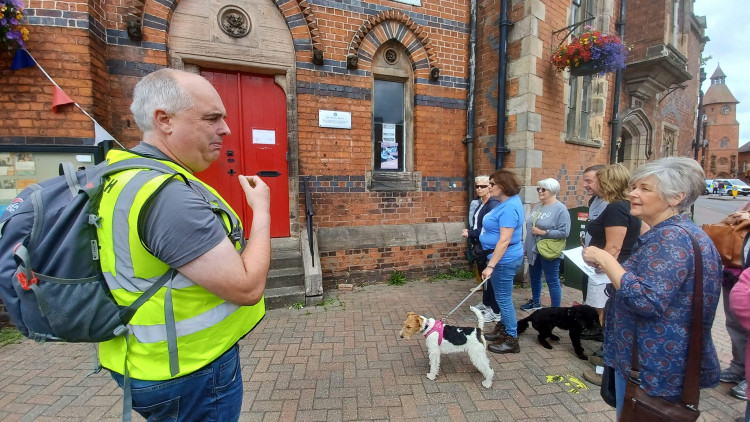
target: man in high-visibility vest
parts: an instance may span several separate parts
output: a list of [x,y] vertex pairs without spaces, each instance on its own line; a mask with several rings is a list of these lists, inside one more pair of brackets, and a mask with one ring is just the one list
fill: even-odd
[[143,141],[130,151],[113,150],[106,156],[109,164],[137,155],[156,159],[177,171],[178,177],[147,169],[126,170],[113,175],[102,195],[99,210],[101,225],[97,230],[101,251],[101,268],[117,303],[129,305],[158,280],[170,276],[170,281],[140,307],[131,320],[127,340],[122,336],[100,344],[100,360],[124,390],[127,403],[131,392],[133,409],[149,420],[230,421],[239,420],[243,390],[239,359],[238,341],[249,333],[265,314],[263,295],[270,263],[270,190],[258,176],[239,176],[239,183],[253,212],[252,229],[246,241],[238,216],[215,190],[195,177],[220,156],[223,137],[230,134],[224,105],[218,93],[208,81],[199,75],[170,69],[162,69],[144,77],[135,87],[131,109],[137,124],[143,132]]

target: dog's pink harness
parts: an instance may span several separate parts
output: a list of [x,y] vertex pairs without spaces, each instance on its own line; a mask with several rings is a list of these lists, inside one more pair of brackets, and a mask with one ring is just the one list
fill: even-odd
[[426,339],[431,333],[436,332],[439,334],[438,341],[438,345],[442,344],[443,337],[444,325],[442,320],[436,320],[433,326],[425,335]]

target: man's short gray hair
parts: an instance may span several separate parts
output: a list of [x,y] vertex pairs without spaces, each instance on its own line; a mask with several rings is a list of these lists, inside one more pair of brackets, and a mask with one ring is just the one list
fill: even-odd
[[480,175],[475,177],[475,183],[478,184],[485,184],[485,185],[489,184],[489,176],[487,175]]
[[133,95],[133,101],[130,107],[136,123],[144,134],[154,130],[153,118],[155,110],[161,110],[169,114],[175,114],[189,109],[194,106],[194,100],[178,82],[175,75],[179,71],[172,69],[161,69],[144,77],[136,84]]
[[685,193],[685,197],[676,207],[679,213],[683,213],[691,206],[705,189],[705,174],[700,165],[693,159],[681,157],[668,157],[641,165],[634,170],[630,178],[630,184],[633,185],[637,182],[650,176],[656,178],[656,189],[660,196],[666,201],[674,198],[681,193]]
[[560,186],[559,182],[555,179],[551,178],[541,180],[536,185],[550,191],[553,195],[557,195],[558,194],[560,190]]

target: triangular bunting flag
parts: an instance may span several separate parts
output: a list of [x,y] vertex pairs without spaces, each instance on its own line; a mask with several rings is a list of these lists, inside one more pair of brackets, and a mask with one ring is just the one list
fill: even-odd
[[57,113],[57,107],[63,105],[75,103],[63,90],[56,86],[53,95],[53,101],[52,108],[55,113]]
[[35,66],[37,64],[30,55],[25,49],[18,49],[15,54],[11,67],[13,71],[29,67]]
[[95,145],[99,145],[101,142],[111,140],[115,140],[115,138],[110,134],[102,127],[95,121],[94,120],[95,130]]

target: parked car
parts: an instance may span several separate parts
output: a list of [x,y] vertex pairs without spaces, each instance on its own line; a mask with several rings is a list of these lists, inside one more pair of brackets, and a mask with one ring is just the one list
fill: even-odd
[[705,179],[705,189],[703,193],[703,195],[706,195],[712,192],[713,182],[713,180],[711,179]]
[[739,179],[729,179],[729,180],[732,184],[734,190],[735,186],[737,191],[739,195],[747,196],[750,195],[750,186],[746,183],[743,181]]
[[719,189],[719,195],[732,195],[732,190],[736,190],[738,195],[746,196],[750,195],[750,187],[746,183],[741,180],[737,179],[716,179],[713,183],[723,183],[724,186],[723,189]]

